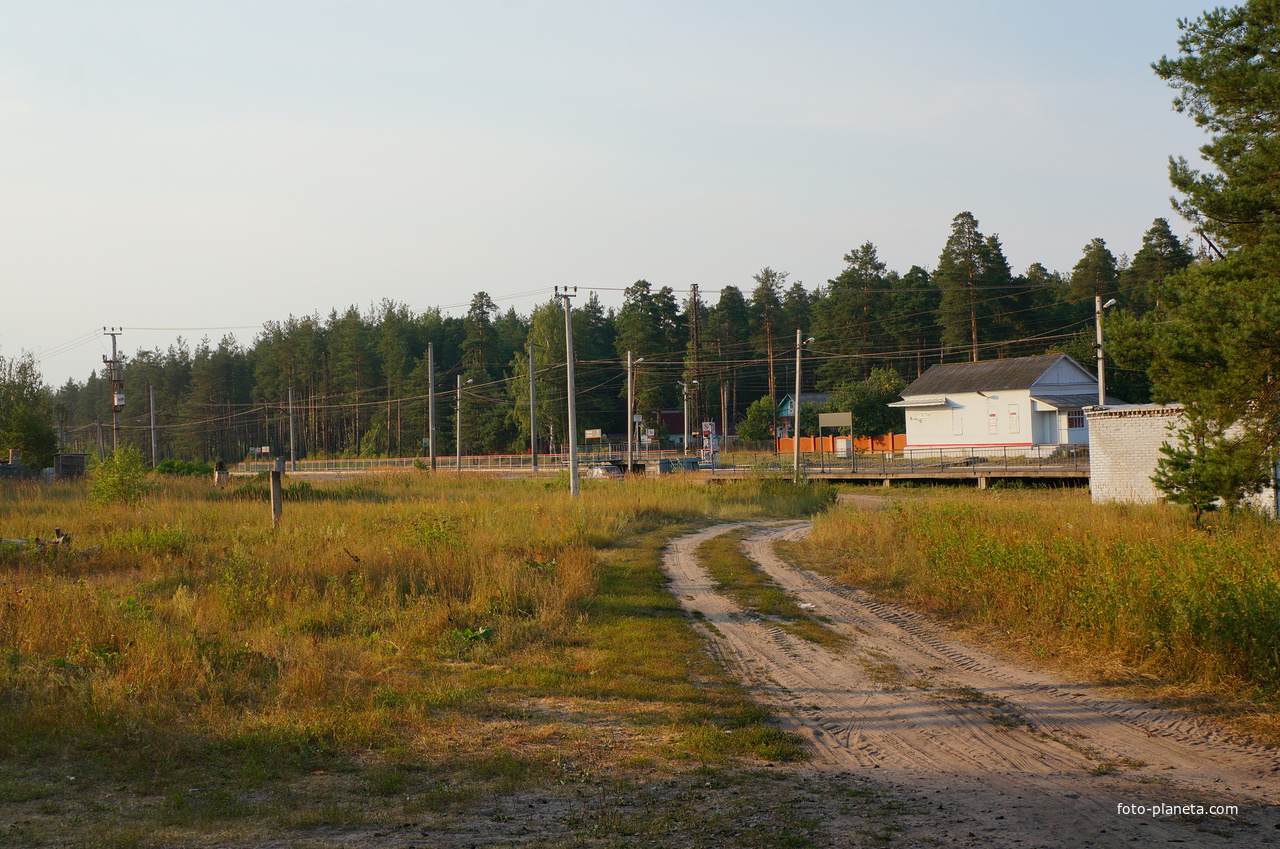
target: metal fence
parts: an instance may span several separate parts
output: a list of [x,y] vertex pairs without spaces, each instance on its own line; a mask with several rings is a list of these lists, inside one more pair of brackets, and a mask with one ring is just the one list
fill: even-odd
[[[297,460],[295,465],[285,461],[285,471],[310,472],[364,472],[419,467],[430,463],[427,457],[401,457],[397,458],[365,458],[353,459]],[[506,455],[464,455],[461,459],[461,471],[515,471],[532,472],[532,456],[528,454]],[[579,466],[605,463],[626,463],[626,447],[607,446],[578,452]],[[545,454],[541,452],[538,456],[538,471],[558,471],[569,467],[569,453]],[[231,471],[241,474],[269,471],[275,469],[275,459],[242,462],[235,465]],[[668,450],[636,451],[636,462],[655,465],[659,459],[678,456],[679,452]],[[453,454],[437,456],[436,467],[438,471],[459,471],[458,458]]]
[[[801,456],[801,467],[811,472],[879,473],[1017,471],[1089,471],[1088,445],[1039,445],[1034,446],[908,449],[896,452],[856,453],[848,457],[832,454],[806,453]],[[425,457],[297,460],[296,472],[364,472],[421,466],[429,462]],[[460,470],[455,455],[437,456],[436,469],[442,471],[533,472],[530,454],[462,456]],[[746,472],[792,469],[792,455],[787,453],[754,455],[748,464],[732,462],[738,458],[723,454],[720,469]],[[625,446],[603,446],[579,452],[579,466],[606,463],[626,464]],[[538,471],[557,472],[569,466],[568,453],[538,455]],[[680,457],[682,452],[672,450],[636,451],[636,462],[657,467],[659,460]],[[275,460],[239,462],[233,469],[238,474],[273,470]],[[286,460],[286,470],[295,471]]]
[[1000,471],[1089,471],[1089,452],[1087,444],[1076,445],[999,446],[993,447],[910,449],[894,452],[855,454],[849,457],[827,454],[807,454],[802,456],[802,466],[812,471],[845,471],[857,473]]

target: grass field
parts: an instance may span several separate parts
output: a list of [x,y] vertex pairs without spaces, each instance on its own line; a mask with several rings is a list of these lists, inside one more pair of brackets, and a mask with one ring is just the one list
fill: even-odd
[[161,483],[138,507],[94,506],[74,484],[0,489],[0,537],[49,537],[57,526],[75,537],[70,551],[0,550],[0,803],[21,812],[0,834],[11,845],[149,846],[188,841],[251,840],[256,834],[441,814],[490,795],[658,770],[674,774],[730,763],[795,759],[801,749],[711,663],[669,592],[659,567],[661,548],[674,533],[709,521],[806,515],[827,505],[830,491],[765,480],[713,488],[675,480],[586,483],[576,503],[554,484],[407,473],[349,483],[290,485],[282,527],[272,531],[263,483],[251,481],[223,493],[191,480]]
[[1071,667],[1097,680],[1144,686],[1147,695],[1214,713],[1268,743],[1280,744],[1276,709],[1280,702],[1280,526],[1249,513],[1216,516],[1204,530],[1193,527],[1187,511],[1167,506],[1091,505],[1087,492],[922,490],[893,498],[885,510],[835,510],[818,517],[812,535],[789,549],[794,556],[846,581],[955,623],[983,627],[988,637],[1037,659]]

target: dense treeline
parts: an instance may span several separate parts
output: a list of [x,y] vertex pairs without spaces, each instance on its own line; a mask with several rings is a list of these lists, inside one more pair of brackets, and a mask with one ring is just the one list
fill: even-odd
[[[889,386],[886,373],[909,381],[935,363],[1066,351],[1086,363],[1093,357],[1094,294],[1117,298],[1121,309],[1138,318],[1155,307],[1159,281],[1195,259],[1162,218],[1156,220],[1133,259],[1114,256],[1100,238],[1089,243],[1071,274],[1051,272],[1038,263],[1015,276],[995,235],[984,235],[971,212],[955,217],[950,236],[931,272],[917,265],[902,273],[888,269],[870,241],[846,254],[842,273],[812,291],[776,269],[764,268],[742,287],[728,285],[718,293],[680,292],[641,280],[626,288],[621,307],[607,310],[593,293],[572,301],[579,428],[625,434],[626,354],[635,357],[636,410],[650,426],[661,426],[657,411],[680,408],[687,392],[692,422],[714,419],[734,427],[760,398],[774,405],[793,388],[796,330],[816,340],[805,348],[804,390],[855,394],[860,385]],[[564,314],[559,300],[550,300],[525,315],[501,309],[482,291],[462,318],[385,301],[374,307],[269,322],[247,347],[231,336],[190,346],[180,339],[166,350],[141,350],[123,359],[122,441],[150,450],[150,390],[154,391],[161,457],[239,460],[257,445],[288,452],[290,389],[299,456],[423,455],[433,358],[439,453],[453,452],[457,386],[462,384],[463,453],[521,452],[529,449],[529,349],[533,344],[540,450],[559,450],[566,435]],[[93,450],[99,439],[110,447],[110,378],[103,370],[57,389],[52,402],[69,450]],[[1126,400],[1146,401],[1145,373],[1116,367],[1109,387]]]

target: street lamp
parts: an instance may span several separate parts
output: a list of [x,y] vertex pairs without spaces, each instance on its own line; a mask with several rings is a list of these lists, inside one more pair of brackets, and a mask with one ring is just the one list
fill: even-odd
[[1101,295],[1095,295],[1096,353],[1096,362],[1098,381],[1098,406],[1106,406],[1105,389],[1105,373],[1103,343],[1102,315],[1104,310],[1116,305],[1117,301],[1113,298],[1109,300],[1103,305]]
[[683,456],[688,457],[688,451],[689,434],[688,421],[688,408],[689,388],[699,386],[699,381],[693,380],[686,384],[684,381],[677,381],[678,385],[682,388],[683,402],[683,424],[682,447]]
[[802,340],[802,331],[797,328],[796,337],[795,390],[793,400],[793,417],[794,423],[793,446],[793,460],[795,480],[797,484],[801,480],[800,451],[800,416],[801,368],[801,356],[803,345],[815,341],[813,337]]
[[627,431],[627,452],[626,471],[629,475],[633,470],[635,438],[638,434],[638,428],[635,421],[634,408],[635,395],[634,382],[634,367],[645,360],[643,356],[632,361],[632,352],[628,350],[627,357],[627,419],[626,423]]

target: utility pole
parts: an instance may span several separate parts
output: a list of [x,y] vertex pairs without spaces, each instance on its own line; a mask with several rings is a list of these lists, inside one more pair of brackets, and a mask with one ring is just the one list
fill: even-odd
[[459,372],[456,376],[456,399],[455,422],[455,437],[456,471],[461,473],[461,464],[462,450],[461,446],[462,430],[462,376]]
[[[697,283],[691,285],[691,290],[689,304],[689,321],[690,343],[688,369],[691,385],[699,388],[700,372],[700,365],[699,358],[701,341],[700,336],[700,301]],[[700,414],[701,410],[700,395],[695,387],[693,407],[696,420],[700,422],[704,419]],[[686,422],[684,441],[688,442],[689,432]]]
[[528,353],[529,385],[531,456],[532,462],[532,472],[536,475],[538,471],[538,461],[536,387],[535,359],[534,352],[535,343],[530,339]]
[[633,436],[635,431],[633,419],[634,401],[634,365],[632,352],[628,350],[626,359],[627,367],[627,399],[626,410],[627,450],[626,473],[631,475],[633,468],[633,451],[634,441]]
[[103,354],[103,363],[110,366],[110,374],[112,411],[113,451],[119,448],[119,435],[120,429],[119,416],[124,404],[124,397],[121,391],[122,385],[122,380],[120,376],[117,349],[117,337],[122,334],[122,329],[118,327],[109,328],[103,327],[104,335],[110,336],[112,340],[112,353],[109,361]]
[[[797,328],[796,335],[795,392],[793,400],[794,425],[793,444],[793,455],[795,482],[799,483],[802,478],[800,460],[800,415],[801,405],[800,401],[801,385],[801,354],[804,343],[801,330]],[[812,338],[806,340],[812,342]]]
[[579,497],[579,484],[577,442],[576,395],[574,372],[574,355],[572,331],[570,298],[576,297],[576,286],[571,294],[566,286],[564,293],[558,285],[555,289],[555,297],[562,299],[565,316],[568,411],[568,418],[570,466],[570,492],[572,497]]
[[430,468],[434,472],[437,466],[436,418],[435,391],[434,343],[429,341],[428,350],[428,439]]
[[156,413],[154,386],[149,384],[148,388],[150,408],[150,421],[151,443],[152,467],[155,468],[158,464],[158,449],[157,436]]
[[288,387],[289,438],[290,472],[296,472],[296,458],[295,425],[294,396],[293,387]]
[[683,408],[683,413],[682,426],[684,431],[681,442],[682,444],[682,455],[688,457],[689,431],[689,397],[691,389],[698,386],[698,381],[694,380],[688,383],[684,381],[676,381],[682,390]]
[[721,436],[722,444],[721,451],[727,451],[727,440],[729,432],[728,426],[729,420],[727,401],[728,401],[728,390],[727,383],[722,381],[720,385],[722,424],[722,431]]

